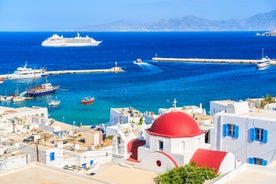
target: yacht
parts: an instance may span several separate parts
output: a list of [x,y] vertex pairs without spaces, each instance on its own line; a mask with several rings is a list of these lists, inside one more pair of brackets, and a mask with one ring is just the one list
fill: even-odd
[[57,35],[59,34],[54,34],[49,38],[48,38],[42,42],[41,46],[56,47],[65,47],[70,46],[68,47],[77,46],[98,46],[103,41],[96,41],[95,39],[88,37],[90,36],[81,37],[79,33],[78,33],[76,37],[72,38],[65,38],[62,36]]
[[264,57],[263,55],[264,51],[262,48],[262,59],[260,60],[256,63],[257,69],[265,69],[270,66],[271,61],[269,57],[267,56]]
[[269,57],[265,56],[267,57],[264,57],[260,60],[256,63],[258,64],[256,64],[258,69],[264,69],[270,66],[270,61],[271,61]]
[[45,68],[37,69],[27,68],[27,61],[23,67],[18,67],[15,72],[11,74],[7,77],[10,79],[23,79],[38,78],[43,77],[48,75],[48,73],[47,73]]

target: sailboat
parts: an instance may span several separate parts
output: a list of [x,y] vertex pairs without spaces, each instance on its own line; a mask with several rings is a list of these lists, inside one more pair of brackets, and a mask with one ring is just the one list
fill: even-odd
[[267,56],[264,57],[264,50],[262,47],[262,59],[257,62],[256,65],[257,69],[265,69],[269,67],[270,66],[270,62],[271,62],[270,58]]
[[59,85],[56,86],[52,86],[52,84],[48,82],[47,77],[46,79],[46,83],[42,84],[40,85],[42,86],[32,88],[27,91],[27,95],[31,97],[41,96],[48,95],[54,93],[58,88],[59,90]]
[[12,101],[15,102],[20,102],[26,100],[26,98],[24,96],[18,95],[18,91],[19,93],[18,88],[18,83],[17,85],[17,90],[16,88],[15,94],[12,98]]

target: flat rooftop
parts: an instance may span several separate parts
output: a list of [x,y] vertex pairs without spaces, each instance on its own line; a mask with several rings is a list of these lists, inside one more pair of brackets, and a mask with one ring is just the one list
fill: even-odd
[[220,184],[224,183],[231,184],[266,184],[275,183],[276,179],[276,170],[271,168],[262,166],[245,164],[236,170],[235,170],[231,172],[225,176],[220,180],[217,182],[213,182],[216,184]]
[[5,171],[0,172],[0,179],[1,183],[18,184],[18,183],[39,184],[85,184],[89,183],[98,184],[107,184],[107,182],[101,181],[97,179],[92,176],[84,175],[79,174],[73,171],[69,171],[52,167],[47,166],[43,164],[37,163],[35,163],[21,168]]

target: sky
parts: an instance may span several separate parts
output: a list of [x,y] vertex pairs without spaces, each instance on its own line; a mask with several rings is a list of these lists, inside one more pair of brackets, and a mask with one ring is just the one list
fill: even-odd
[[276,9],[276,0],[135,0],[50,0],[0,0],[0,31],[43,31],[66,30],[72,30],[81,27],[112,23],[117,21],[140,22],[145,22],[154,21],[165,18],[174,18],[188,16],[192,15],[201,18],[212,20],[222,20],[246,18],[256,14],[269,12]]

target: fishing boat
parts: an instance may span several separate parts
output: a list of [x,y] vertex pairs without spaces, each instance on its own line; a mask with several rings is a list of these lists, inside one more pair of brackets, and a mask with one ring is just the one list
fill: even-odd
[[256,65],[257,69],[265,69],[269,67],[271,62],[270,58],[267,56],[264,57],[263,54],[264,56],[264,51],[262,48],[262,59],[258,61],[257,61]]
[[97,46],[103,41],[96,41],[95,39],[88,37],[90,36],[81,37],[79,33],[78,33],[76,37],[72,38],[65,38],[62,36],[57,35],[59,34],[54,34],[49,38],[43,41],[41,45],[43,46],[52,47],[64,47],[87,46]]
[[56,106],[60,104],[60,100],[51,100],[48,105],[51,107]]
[[89,104],[93,102],[94,102],[95,98],[93,97],[86,97],[82,99],[81,103],[84,104]]
[[0,83],[1,85],[4,81],[3,78],[0,78]]
[[51,94],[55,93],[56,90],[59,89],[59,85],[55,86],[54,86],[50,83],[46,81],[46,83],[42,84],[40,85],[42,86],[32,88],[28,90],[27,91],[27,95],[30,97],[42,96]]
[[48,75],[48,73],[47,73],[45,68],[37,69],[28,68],[27,65],[27,61],[23,67],[19,67],[13,72],[15,73],[10,74],[8,77],[8,79],[24,79],[37,78],[44,77]]

